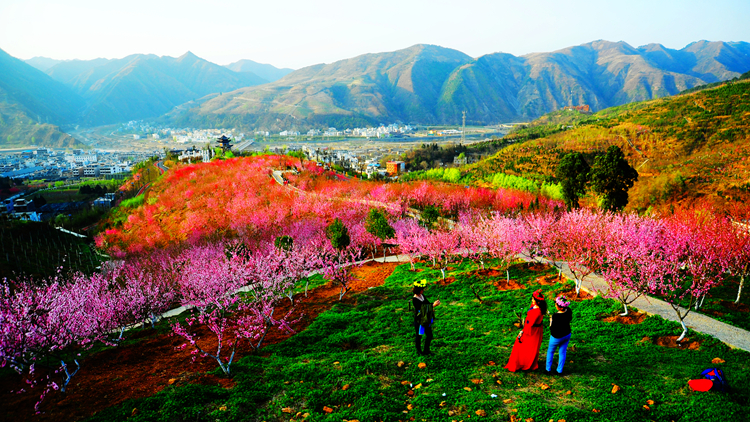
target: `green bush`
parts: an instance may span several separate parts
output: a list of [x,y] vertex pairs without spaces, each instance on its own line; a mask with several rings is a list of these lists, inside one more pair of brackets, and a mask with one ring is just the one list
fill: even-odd
[[129,208],[136,208],[140,206],[144,203],[145,198],[145,194],[142,194],[132,198],[121,201],[119,207],[124,209]]

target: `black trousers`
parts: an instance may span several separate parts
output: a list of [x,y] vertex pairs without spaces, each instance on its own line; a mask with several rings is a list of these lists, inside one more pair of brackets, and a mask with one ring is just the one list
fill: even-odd
[[420,329],[420,325],[415,325],[415,343],[417,354],[430,353],[430,344],[433,338],[433,331],[431,326],[424,327],[425,339],[424,345],[424,349],[422,349],[421,344],[421,337],[422,337],[419,333]]

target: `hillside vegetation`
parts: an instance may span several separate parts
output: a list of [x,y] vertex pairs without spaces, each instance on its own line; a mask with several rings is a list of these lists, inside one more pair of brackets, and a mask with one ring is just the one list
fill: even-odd
[[750,113],[750,82],[739,81],[695,93],[606,109],[574,125],[532,125],[508,136],[520,141],[501,151],[491,158],[467,167],[467,172],[476,178],[486,178],[499,172],[545,181],[555,181],[555,170],[560,159],[569,152],[582,152],[589,161],[612,145],[617,145],[623,150],[630,164],[639,171],[639,179],[630,192],[630,208],[640,210],[669,203],[689,203],[701,197],[717,204],[730,206],[750,199],[750,128],[746,122]]
[[88,148],[87,146],[71,136],[61,131],[59,127],[51,124],[44,123],[40,123],[35,119],[31,118],[18,104],[11,104],[7,102],[0,102],[0,148],[4,148],[25,147],[30,145],[60,148]]

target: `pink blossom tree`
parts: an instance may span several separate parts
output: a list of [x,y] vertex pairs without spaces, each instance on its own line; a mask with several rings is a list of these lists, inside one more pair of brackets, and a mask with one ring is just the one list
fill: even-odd
[[487,219],[476,213],[465,212],[460,215],[458,224],[454,228],[460,240],[460,252],[463,257],[471,259],[476,262],[478,268],[485,269],[485,259],[488,255],[494,240],[491,234],[490,228]]
[[460,239],[456,230],[433,230],[422,237],[420,254],[427,257],[432,260],[433,267],[440,269],[443,280],[445,279],[445,272],[452,256],[459,252],[460,246]]
[[359,265],[356,253],[350,250],[346,250],[338,254],[325,254],[321,255],[318,261],[322,269],[324,277],[340,287],[339,301],[341,301],[346,293],[350,288],[350,283],[357,279],[352,272],[353,268]]
[[576,294],[579,294],[584,280],[589,275],[598,269],[599,259],[608,242],[609,229],[608,224],[613,217],[611,214],[582,209],[565,212],[556,223],[554,229],[555,233],[548,233],[553,240],[547,250],[558,250],[560,258],[568,263],[569,268],[574,277]]
[[664,228],[660,221],[631,215],[627,215],[614,218],[609,222],[607,229],[608,234],[603,253],[599,257],[599,267],[609,289],[606,296],[617,300],[623,305],[624,309],[622,316],[628,315],[628,306],[641,296],[650,292],[661,273],[662,262],[658,254],[664,234]]
[[[279,319],[273,315],[279,300],[284,297],[288,277],[269,268],[261,255],[231,254],[227,256],[224,245],[215,244],[202,247],[195,247],[181,254],[179,259],[186,263],[178,282],[179,292],[183,305],[191,308],[191,314],[184,323],[176,322],[172,327],[174,332],[188,340],[182,347],[193,346],[195,354],[214,359],[225,374],[229,375],[239,343],[247,339],[254,349],[259,349],[270,326],[277,326],[283,330],[290,330],[292,309]],[[215,353],[208,351],[196,329],[201,324],[215,336],[217,344]],[[237,293],[242,289],[246,291],[246,298]]]
[[495,214],[489,219],[485,220],[487,237],[487,250],[492,257],[499,259],[501,263],[499,268],[506,270],[506,282],[509,281],[509,273],[508,269],[511,263],[524,251],[528,251],[527,246],[529,242],[529,236],[530,232],[524,221],[515,219],[510,217],[506,217],[499,214]]
[[[96,341],[113,344],[108,337],[116,330],[122,309],[117,293],[107,277],[100,274],[91,277],[75,274],[71,280],[65,280],[58,276],[53,279],[39,282],[24,281],[13,283],[4,280],[0,286],[0,366],[8,365],[19,373],[24,374],[30,387],[44,384],[43,392],[35,406],[37,412],[45,396],[52,390],[65,391],[72,378],[81,367],[76,357],[71,358],[70,346],[77,345],[89,348]],[[48,370],[41,377],[37,376],[38,365]],[[71,368],[71,359],[76,368]]]
[[714,254],[713,226],[710,221],[706,221],[697,213],[676,214],[665,221],[666,228],[659,254],[653,254],[652,256],[660,272],[654,279],[654,287],[665,301],[669,303],[675,312],[683,329],[678,341],[682,340],[688,332],[684,320],[698,300],[705,296],[710,289],[720,282],[728,266],[722,255]]
[[414,261],[419,257],[423,249],[424,238],[429,234],[429,231],[418,223],[417,219],[408,218],[395,221],[393,225],[396,235],[396,241],[402,254],[407,254],[413,271],[415,268]]

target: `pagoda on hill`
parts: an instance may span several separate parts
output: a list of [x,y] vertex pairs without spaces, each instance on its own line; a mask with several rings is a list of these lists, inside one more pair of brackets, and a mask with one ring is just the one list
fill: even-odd
[[230,144],[231,140],[224,135],[221,136],[221,137],[217,139],[217,142],[224,152],[226,153],[226,151],[231,151],[232,145]]

